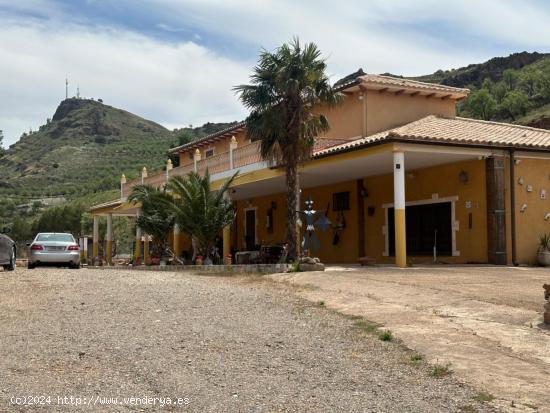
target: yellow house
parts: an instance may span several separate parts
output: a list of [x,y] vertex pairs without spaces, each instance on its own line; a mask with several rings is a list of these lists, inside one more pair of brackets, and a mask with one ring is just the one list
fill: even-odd
[[[456,103],[468,96],[468,90],[386,76],[363,74],[338,88],[346,96],[342,104],[334,108],[319,107],[315,109],[327,115],[331,126],[330,132],[316,139],[312,159],[299,169],[302,202],[310,196],[316,209],[324,211],[332,224],[331,230],[319,233],[320,249],[312,253],[327,263],[356,263],[360,257],[370,256],[379,263],[395,263],[400,266],[428,262],[513,264],[535,263],[539,235],[550,231],[550,131],[508,124],[456,117]],[[107,242],[112,238],[112,215],[136,216],[140,210],[125,201],[133,185],[143,182],[161,187],[172,176],[209,170],[215,188],[236,171],[240,172],[230,191],[236,208],[236,219],[232,227],[223,232],[223,252],[255,250],[261,245],[285,242],[285,219],[284,172],[262,160],[259,154],[259,143],[247,139],[244,122],[235,126],[171,150],[180,160],[180,166],[173,168],[168,162],[166,170],[149,176],[145,168],[140,179],[130,182],[121,180],[121,199],[93,207],[91,211],[94,216],[94,257],[97,257],[98,223],[99,216],[107,216],[108,228]],[[191,248],[188,237],[175,228],[171,244],[178,254]],[[142,236],[138,231],[135,242],[141,242]],[[112,261],[108,250],[107,261]]]

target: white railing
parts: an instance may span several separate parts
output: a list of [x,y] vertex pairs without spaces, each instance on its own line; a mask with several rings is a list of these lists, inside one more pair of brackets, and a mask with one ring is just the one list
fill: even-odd
[[[263,161],[260,154],[260,141],[256,141],[242,146],[238,147],[231,151],[225,152],[200,160],[196,161],[196,171],[200,174],[204,174],[207,168],[211,175],[227,171],[231,169],[231,164],[236,169]],[[185,176],[195,170],[195,162],[189,164],[173,168],[167,176],[166,170],[143,179],[143,183],[151,185],[155,187],[161,187],[166,184],[168,178],[175,176]],[[330,138],[320,137],[315,139],[313,154],[322,150],[348,142],[351,139]],[[127,197],[131,192],[133,187],[142,183],[142,179],[138,178],[123,185],[122,196]]]

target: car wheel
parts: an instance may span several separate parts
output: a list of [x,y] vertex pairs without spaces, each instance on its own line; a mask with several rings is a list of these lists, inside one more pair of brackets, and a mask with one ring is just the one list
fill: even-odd
[[27,267],[29,269],[33,269],[37,266],[34,264],[30,264],[32,263],[28,262]]
[[4,266],[4,269],[7,271],[14,271],[15,269],[16,264],[15,249],[12,249],[12,254],[10,258],[10,261],[8,265]]
[[80,269],[80,264],[70,264],[69,267],[71,269]]

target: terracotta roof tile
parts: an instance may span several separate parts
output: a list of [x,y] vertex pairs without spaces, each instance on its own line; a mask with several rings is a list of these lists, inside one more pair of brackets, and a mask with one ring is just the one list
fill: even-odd
[[359,77],[365,85],[379,85],[385,87],[401,87],[405,89],[410,89],[430,91],[434,91],[447,92],[451,94],[464,95],[465,98],[469,94],[469,89],[453,87],[440,84],[421,82],[397,77],[371,74],[367,74]]
[[431,115],[417,121],[363,138],[358,139],[317,152],[314,156],[324,156],[328,154],[347,150],[358,147],[367,146],[382,141],[395,139],[402,140],[408,140],[416,142],[429,142],[501,147],[511,147],[527,149],[536,149],[550,151],[550,130],[546,130],[511,124],[486,121],[457,117],[453,118],[447,118]]

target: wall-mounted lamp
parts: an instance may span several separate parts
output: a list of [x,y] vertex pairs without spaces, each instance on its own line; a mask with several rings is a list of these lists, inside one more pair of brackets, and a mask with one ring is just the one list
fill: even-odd
[[550,213],[546,213],[545,217],[544,218],[547,222],[550,218]]
[[466,184],[469,180],[469,176],[467,172],[465,171],[461,171],[459,174],[459,182],[463,184]]
[[519,165],[522,161],[521,159],[515,159],[514,162],[515,165]]
[[363,100],[364,98],[364,93],[362,92],[360,92],[358,96],[359,101],[360,100]]
[[361,187],[360,191],[360,195],[363,197],[368,197],[369,195],[369,194],[366,188],[362,187]]
[[527,210],[527,204],[526,203],[522,204],[522,205],[520,209],[520,213],[521,211],[522,213],[525,212],[526,208]]
[[524,183],[524,179],[523,177],[519,177],[518,179],[518,183],[519,185],[523,185]]

